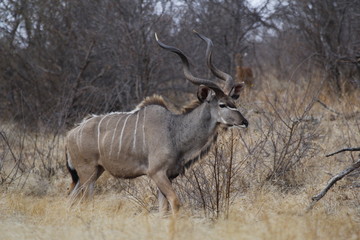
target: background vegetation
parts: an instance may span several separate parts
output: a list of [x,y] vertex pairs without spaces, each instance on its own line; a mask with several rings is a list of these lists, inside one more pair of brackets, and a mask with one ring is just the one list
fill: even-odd
[[[359,172],[356,171],[336,185],[309,213],[305,213],[311,197],[319,191],[330,177],[358,159],[356,154],[345,153],[326,159],[324,154],[346,147],[360,146],[360,17],[360,2],[336,0],[266,1],[255,7],[246,1],[233,0],[189,1],[114,1],[110,0],[94,1],[7,0],[0,2],[0,226],[4,239],[41,238],[62,239],[66,237],[116,239],[122,238],[173,239],[191,238],[230,239],[358,239],[360,224]],[[252,68],[255,76],[253,88],[246,88],[238,104],[251,124],[247,130],[231,130],[224,132],[212,151],[182,177],[176,179],[174,186],[183,204],[179,219],[163,218],[157,214],[156,189],[153,183],[146,178],[131,180],[115,179],[105,174],[98,181],[94,201],[71,207],[65,192],[71,180],[66,170],[63,146],[65,132],[88,114],[130,110],[145,97],[156,93],[162,95],[177,107],[195,98],[196,87],[185,81],[177,58],[158,47],[153,38],[155,31],[164,42],[180,47],[191,58],[195,75],[212,78],[204,63],[205,46],[192,32],[193,28],[211,38],[215,43],[214,61],[219,68],[235,76],[236,54],[244,55],[244,65]]]

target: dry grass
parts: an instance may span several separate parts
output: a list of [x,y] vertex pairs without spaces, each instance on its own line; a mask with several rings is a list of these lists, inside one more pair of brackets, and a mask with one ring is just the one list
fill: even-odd
[[93,202],[70,208],[65,197],[59,196],[35,197],[13,192],[2,195],[0,204],[1,216],[0,230],[2,234],[2,239],[123,239],[259,239],[359,239],[359,219],[354,212],[354,208],[347,206],[339,206],[336,199],[327,199],[311,212],[306,215],[304,211],[310,195],[303,193],[292,195],[279,194],[276,190],[267,190],[251,193],[239,199],[232,205],[229,217],[224,219],[213,220],[192,215],[184,208],[177,217],[162,217],[157,214],[139,210],[137,206],[127,199],[118,198],[116,194],[107,194],[96,196]]
[[[360,146],[360,107],[358,93],[350,94],[339,98],[323,91],[319,92],[317,87],[304,84],[275,83],[247,93],[243,105],[248,111],[247,116],[251,125],[247,131],[230,131],[219,140],[217,152],[211,154],[175,182],[175,187],[184,206],[177,217],[158,215],[156,207],[156,188],[146,177],[135,180],[117,180],[106,174],[99,179],[95,196],[92,201],[71,206],[65,192],[71,180],[64,167],[63,136],[45,133],[21,131],[11,124],[2,124],[0,130],[7,138],[0,140],[0,176],[2,182],[0,186],[0,239],[185,239],[360,239],[360,213],[359,172],[354,173],[339,182],[310,212],[306,213],[310,200],[325,184],[329,178],[349,165],[357,158],[356,154],[344,153],[325,159],[324,154],[346,147]],[[226,191],[213,189],[214,164],[220,164],[216,173],[220,183],[227,187],[227,180],[231,179],[228,191],[229,199],[224,198]],[[194,182],[194,173],[200,183],[202,193],[206,197],[205,201],[201,200],[198,187]],[[228,159],[233,154],[232,176],[227,175]],[[219,196],[220,208],[211,207],[213,196]],[[229,153],[231,133],[234,137],[233,151]],[[315,101],[317,99],[331,107],[332,111]]]

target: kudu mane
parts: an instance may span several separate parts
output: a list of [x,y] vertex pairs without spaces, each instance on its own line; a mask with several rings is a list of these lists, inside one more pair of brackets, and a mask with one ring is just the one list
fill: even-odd
[[157,105],[163,107],[171,112],[175,114],[186,114],[191,112],[195,109],[202,104],[199,100],[194,100],[186,105],[177,109],[174,111],[169,107],[170,103],[169,103],[160,95],[154,94],[154,95],[146,97],[141,103],[137,105],[136,109],[141,109],[147,106],[152,105]]
[[[183,107],[177,108],[176,107],[174,111],[174,107],[170,109],[169,105],[172,103],[168,103],[161,95],[153,94],[155,95],[149,96],[147,97],[140,102],[132,112],[135,112],[140,110],[146,107],[151,105],[155,105],[160,106],[173,113],[174,114],[187,114],[191,112],[195,109],[202,104],[199,100],[194,100]],[[97,116],[103,116],[111,114],[120,113],[118,112],[114,112],[112,113],[108,113],[102,114],[96,115],[98,114],[89,114],[83,118],[81,122],[80,122],[74,125],[78,126],[90,119]],[[123,112],[126,113],[130,113],[128,112]]]
[[141,102],[137,105],[136,109],[141,109],[147,106],[152,105],[156,105],[161,106],[168,110],[169,110],[168,105],[163,97],[159,95],[154,94],[153,96],[149,96],[147,97]]

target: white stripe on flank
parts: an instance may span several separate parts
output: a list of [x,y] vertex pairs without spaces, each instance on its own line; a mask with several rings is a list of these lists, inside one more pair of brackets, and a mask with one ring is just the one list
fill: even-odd
[[133,139],[134,137],[133,142],[133,149],[135,149],[136,145],[136,137],[138,124],[139,114],[139,112],[137,112],[136,122],[135,125],[134,135]]
[[93,118],[89,118],[84,120],[79,124],[77,131],[76,142],[80,151],[82,151],[82,139],[83,131],[85,127],[85,126],[88,122],[88,121],[92,119]]
[[146,113],[146,106],[144,109],[143,125],[142,129],[143,135],[143,152],[145,152],[145,141],[146,143],[145,138],[145,127]]
[[79,140],[78,147],[81,152],[82,150],[82,139],[83,131],[87,122],[86,122],[82,123],[82,124],[79,130],[78,135]]
[[101,157],[100,142],[100,132],[101,122],[109,115],[104,115],[106,116],[103,116],[99,122],[98,127],[98,148],[99,154]]
[[72,164],[70,154],[67,152],[69,151],[66,152],[68,165],[70,169],[74,170],[74,168]]
[[81,127],[81,125],[77,128],[79,129],[75,129],[78,131],[74,131],[74,137],[76,140],[77,147],[80,149],[80,134],[82,125]]
[[126,125],[128,118],[133,114],[129,114],[126,118],[124,122],[122,130],[120,136],[119,147],[117,155],[118,157],[121,151],[122,145],[122,141],[124,130],[126,126]]
[[115,130],[114,130],[111,142],[109,156],[110,158],[111,156],[113,146],[113,144],[115,137],[116,132],[121,119],[122,119],[123,115],[119,116],[119,118],[116,124]]
[[[108,126],[110,122],[110,118],[106,124],[105,129],[106,133],[107,132]],[[108,114],[108,116],[111,116],[113,114]]]
[[[105,127],[105,131],[103,135],[102,141],[101,142],[101,146],[107,146],[106,141],[108,138],[108,137],[111,133],[111,131],[108,131],[108,127],[110,122],[111,122],[111,118],[113,114],[107,114],[108,118],[109,117],[106,123]],[[105,148],[104,149],[105,151]]]

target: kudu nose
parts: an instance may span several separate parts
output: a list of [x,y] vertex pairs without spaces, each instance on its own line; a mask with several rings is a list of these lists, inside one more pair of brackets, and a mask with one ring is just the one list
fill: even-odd
[[242,126],[243,125],[247,128],[249,124],[247,120],[245,118],[242,122]]

